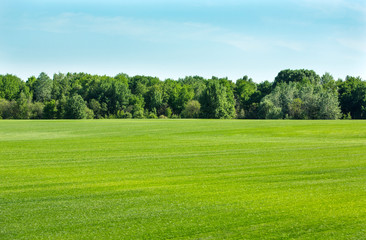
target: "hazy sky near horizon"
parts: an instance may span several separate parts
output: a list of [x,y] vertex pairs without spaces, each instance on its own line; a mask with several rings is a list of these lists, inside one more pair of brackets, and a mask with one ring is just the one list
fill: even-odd
[[84,72],[113,76],[121,72],[131,75],[147,75],[156,76],[162,79],[183,77],[189,75],[227,77],[234,80],[247,75],[257,82],[267,80],[272,81],[279,71],[285,69],[312,69],[321,75],[328,71],[336,78],[343,78],[347,75],[360,76],[366,80],[366,0],[242,0],[136,0],[132,1],[102,0],[0,0],[0,74],[12,73],[25,80],[32,75],[36,76],[43,71],[51,75],[58,72]]

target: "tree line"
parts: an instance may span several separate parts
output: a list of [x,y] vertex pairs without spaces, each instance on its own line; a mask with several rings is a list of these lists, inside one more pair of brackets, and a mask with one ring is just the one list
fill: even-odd
[[131,77],[125,74],[119,74],[114,77],[94,75],[83,73],[54,74],[52,80],[46,73],[41,73],[37,78],[33,76],[24,81],[12,74],[0,75],[0,119],[85,119],[120,118],[201,118],[230,119],[234,118],[249,119],[366,119],[366,82],[359,77],[348,76],[344,79],[335,80],[328,72],[321,77],[313,71],[304,69],[296,70],[287,69],[278,73],[273,82],[266,81],[257,83],[247,76],[234,81],[224,78],[213,77],[209,79],[197,76],[191,76],[176,80],[168,79],[162,81],[158,78],[149,76],[135,76]]

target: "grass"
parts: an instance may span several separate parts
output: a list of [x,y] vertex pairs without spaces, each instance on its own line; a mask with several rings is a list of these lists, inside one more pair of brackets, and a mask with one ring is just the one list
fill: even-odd
[[0,239],[366,239],[366,121],[252,121],[230,120],[109,120],[57,121],[5,121],[0,121]]

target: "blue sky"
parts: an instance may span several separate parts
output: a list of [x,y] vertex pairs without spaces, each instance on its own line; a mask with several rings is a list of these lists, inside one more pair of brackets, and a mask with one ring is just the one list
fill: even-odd
[[149,75],[175,79],[189,75],[227,77],[233,81],[247,74],[257,82],[267,80],[272,81],[279,71],[285,69],[314,69],[319,75],[329,71],[335,78],[343,78],[347,75],[360,76],[366,80],[366,1],[362,0],[242,0],[137,0],[131,1],[95,0],[0,0],[0,74],[10,73],[15,74],[25,80],[32,75],[36,76],[43,71],[51,75],[58,72],[86,72],[95,74],[112,75],[122,72],[132,75]]

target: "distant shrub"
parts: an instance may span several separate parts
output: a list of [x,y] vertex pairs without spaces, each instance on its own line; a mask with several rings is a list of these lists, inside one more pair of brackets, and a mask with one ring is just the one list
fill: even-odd
[[33,119],[39,119],[43,118],[43,114],[44,104],[40,102],[36,102],[32,104],[31,103],[30,108],[31,113],[30,118]]
[[158,118],[156,114],[152,112],[150,112],[148,116],[149,119],[157,119]]
[[201,105],[198,101],[194,100],[190,100],[186,105],[182,113],[182,116],[185,118],[198,118],[200,113]]
[[131,119],[132,118],[132,114],[129,112],[125,112],[123,116],[123,118],[127,119]]
[[347,120],[351,120],[352,118],[350,112],[347,114],[343,114],[343,115],[342,119]]
[[87,107],[86,107],[85,111],[86,115],[86,119],[94,119],[94,111],[91,109]]
[[140,119],[144,118],[144,112],[141,108],[141,110],[135,111],[133,114],[133,118]]
[[[168,118],[170,118],[172,114],[172,111],[170,107],[168,107],[167,109],[166,107],[165,113],[165,116]],[[164,116],[164,115],[160,115],[160,116]]]

